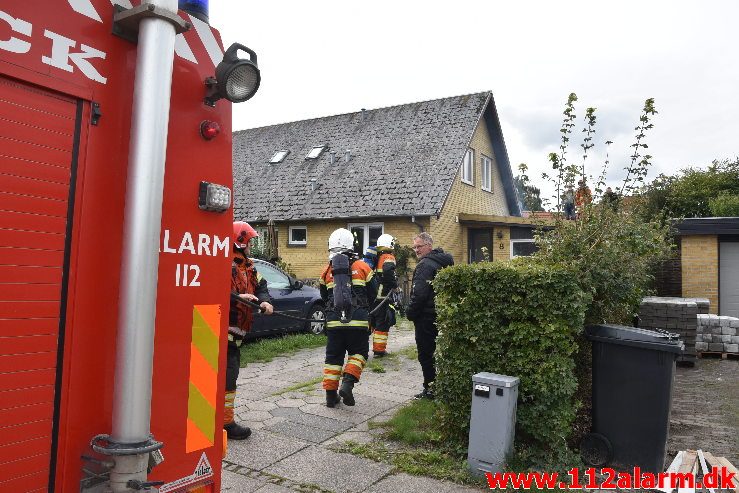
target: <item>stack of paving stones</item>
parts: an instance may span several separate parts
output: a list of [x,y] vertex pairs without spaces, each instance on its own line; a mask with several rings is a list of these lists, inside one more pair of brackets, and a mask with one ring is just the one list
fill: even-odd
[[724,316],[711,315],[697,315],[696,351],[700,352],[725,353],[729,355],[739,355],[739,318]]
[[676,362],[690,365],[694,364],[696,358],[697,316],[701,314],[708,314],[710,303],[708,299],[698,298],[654,297],[645,297],[641,302],[639,314],[641,327],[649,329],[659,329],[678,334],[680,339],[685,345],[685,351]]

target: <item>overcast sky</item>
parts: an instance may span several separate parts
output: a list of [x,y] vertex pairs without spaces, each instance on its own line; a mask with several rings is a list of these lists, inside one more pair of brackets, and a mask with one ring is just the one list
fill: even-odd
[[[577,93],[578,136],[586,107],[597,107],[596,154],[589,161],[589,173],[597,175],[605,153],[605,141],[611,139],[609,185],[620,184],[645,98],[654,98],[658,114],[646,139],[654,166],[649,178],[688,166],[706,167],[713,160],[739,156],[739,1],[712,1],[481,1],[425,2],[410,0],[359,2],[327,0],[313,1],[250,1],[210,0],[210,24],[220,30],[226,45],[237,41],[257,51],[262,78],[261,88],[252,100],[233,106],[235,130],[491,90],[496,101],[513,172],[521,161],[529,165],[532,180],[547,190],[539,175],[549,169],[547,154],[558,150],[562,113],[569,92]],[[582,156],[577,140],[569,156],[580,163]]]

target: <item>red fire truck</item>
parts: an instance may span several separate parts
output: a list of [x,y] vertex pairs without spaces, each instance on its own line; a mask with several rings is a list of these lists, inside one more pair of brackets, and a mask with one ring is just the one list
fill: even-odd
[[80,0],[34,1],[0,0],[0,492],[219,491],[223,449],[222,422],[230,268],[231,196],[231,103],[249,99],[260,85],[255,53],[239,44],[224,51],[219,36],[207,23],[207,7],[191,1],[179,11],[177,0]]

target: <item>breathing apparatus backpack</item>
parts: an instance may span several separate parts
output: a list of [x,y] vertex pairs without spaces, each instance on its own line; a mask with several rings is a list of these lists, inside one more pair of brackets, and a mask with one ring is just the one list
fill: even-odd
[[334,307],[342,323],[348,323],[351,319],[353,310],[352,297],[352,284],[350,260],[347,255],[339,253],[334,255],[331,261],[332,272],[334,281],[333,296],[333,301]]

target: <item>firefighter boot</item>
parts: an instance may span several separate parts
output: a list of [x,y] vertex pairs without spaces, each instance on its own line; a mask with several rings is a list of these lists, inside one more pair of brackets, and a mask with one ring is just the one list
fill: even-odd
[[341,400],[338,394],[337,390],[326,390],[326,406],[330,408],[334,408],[338,404],[342,401]]
[[345,374],[343,378],[341,386],[339,392],[339,394],[343,400],[343,403],[348,406],[355,406],[355,400],[353,394],[353,388],[354,384],[358,381],[356,377],[350,374]]
[[243,440],[248,438],[251,434],[251,428],[243,426],[233,421],[224,425],[224,429],[226,430],[228,439],[239,440]]

